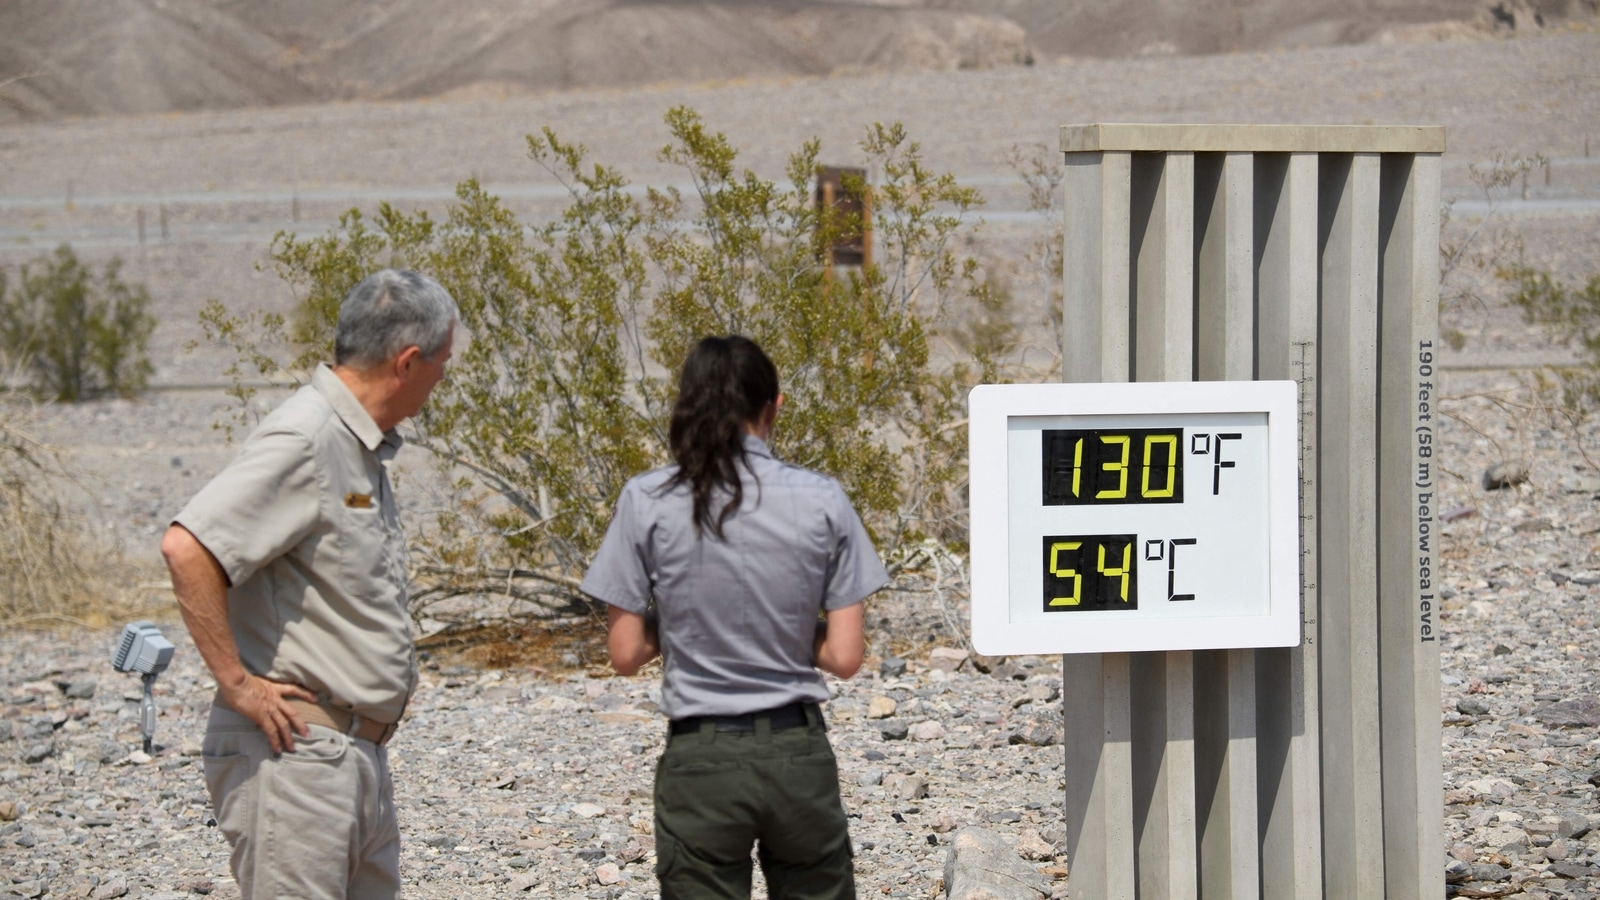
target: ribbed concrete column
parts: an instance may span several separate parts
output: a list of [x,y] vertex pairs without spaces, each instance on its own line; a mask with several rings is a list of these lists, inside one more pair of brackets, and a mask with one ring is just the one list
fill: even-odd
[[1067,803],[1070,885],[1074,897],[1350,898],[1442,896],[1438,651],[1432,590],[1431,475],[1428,351],[1436,340],[1439,160],[1443,129],[1406,127],[1095,125],[1062,128],[1066,173],[1065,315],[1063,379],[1074,382],[1291,379],[1300,383],[1302,646],[1288,649],[1067,656]]
[[[1126,900],[1137,896],[1130,719],[1132,706],[1128,654],[1072,655],[1063,659],[1063,714],[1067,722],[1065,806],[1068,851],[1074,888],[1086,897]],[[1129,311],[1130,263],[1128,217],[1130,201],[1132,154],[1115,152],[1068,156],[1064,179],[1068,196],[1078,198],[1065,215],[1065,322],[1081,324],[1063,333],[1063,377],[1065,381],[1112,382],[1128,381],[1130,356]]]
[[[1141,698],[1131,712],[1133,748],[1134,827],[1139,835],[1136,856],[1140,897],[1178,899],[1197,894],[1197,861],[1192,851],[1196,838],[1194,771],[1194,672],[1191,652],[1131,654],[1132,695]],[[1193,153],[1134,153],[1131,172],[1130,235],[1134,348],[1132,371],[1135,381],[1185,381],[1193,378],[1194,162]]]
[[1322,896],[1319,742],[1318,640],[1317,523],[1317,407],[1316,403],[1318,266],[1317,155],[1313,153],[1275,153],[1255,155],[1256,296],[1281,298],[1259,306],[1257,342],[1258,375],[1263,379],[1290,379],[1299,383],[1301,499],[1301,612],[1305,628],[1301,647],[1257,651],[1257,716],[1258,805],[1263,897],[1314,900]]

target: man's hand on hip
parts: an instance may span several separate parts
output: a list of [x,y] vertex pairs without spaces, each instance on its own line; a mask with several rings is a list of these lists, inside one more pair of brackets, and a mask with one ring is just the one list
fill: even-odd
[[219,695],[224,705],[253,721],[266,737],[275,754],[294,750],[294,735],[309,736],[309,729],[296,710],[285,701],[291,697],[316,704],[317,695],[301,685],[274,681],[256,675],[246,674],[243,681],[228,685],[219,685]]

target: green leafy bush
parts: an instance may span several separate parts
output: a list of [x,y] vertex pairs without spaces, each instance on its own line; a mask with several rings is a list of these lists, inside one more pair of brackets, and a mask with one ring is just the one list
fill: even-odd
[[736,150],[686,108],[665,116],[673,140],[658,155],[686,172],[694,193],[671,188],[634,193],[623,176],[548,130],[528,138],[528,155],[567,188],[568,204],[555,222],[525,223],[473,180],[464,182],[442,220],[381,205],[372,217],[352,209],[330,234],[308,239],[281,233],[274,242],[273,262],[300,299],[291,316],[237,316],[215,302],[201,316],[209,334],[235,348],[235,394],[247,402],[246,376],[301,372],[330,355],[338,299],[365,273],[388,264],[412,267],[436,277],[457,299],[472,337],[417,422],[415,440],[468,475],[457,482],[458,496],[416,543],[417,614],[436,598],[462,594],[511,594],[545,613],[581,607],[576,581],[598,544],[625,479],[667,461],[665,434],[673,374],[694,341],[707,334],[743,333],[760,342],[778,365],[787,402],[773,442],[780,457],[832,474],[842,482],[893,565],[903,570],[964,539],[964,386],[995,375],[988,353],[935,355],[934,335],[969,312],[994,307],[994,295],[977,262],[953,249],[963,216],[982,202],[976,192],[929,170],[900,125],[872,127],[861,144],[877,183],[845,179],[844,192],[869,201],[875,264],[837,271],[824,261],[824,248],[864,231],[863,217],[845,204],[819,210],[811,190],[821,147],[813,140],[789,157],[784,182],[769,181],[736,166]]
[[129,396],[144,390],[152,368],[145,353],[157,320],[147,311],[151,300],[144,286],[122,281],[120,259],[113,259],[97,275],[65,244],[52,254],[21,266],[16,286],[9,286],[0,272],[0,348],[12,366],[23,372],[34,392],[70,403],[106,394]]

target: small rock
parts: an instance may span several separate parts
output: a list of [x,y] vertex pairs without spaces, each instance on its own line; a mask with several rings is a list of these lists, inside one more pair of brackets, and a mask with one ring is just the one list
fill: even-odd
[[1001,680],[1025,680],[1027,676],[1027,671],[1015,662],[1008,660],[994,668],[990,673],[994,678]]
[[619,883],[622,879],[620,867],[614,863],[605,863],[595,869],[595,877],[599,884],[604,885],[613,885]]
[[872,719],[884,719],[894,715],[898,705],[894,699],[889,697],[880,695],[872,697],[868,704],[867,718]]
[[1519,522],[1513,527],[1513,531],[1520,534],[1536,533],[1551,530],[1553,527],[1551,522],[1547,519],[1539,517]]
[[93,679],[83,679],[68,683],[62,687],[67,698],[88,700],[94,697],[97,687],[97,682]]
[[574,852],[580,858],[591,862],[600,860],[605,858],[607,854],[605,850],[601,848],[583,848]]
[[1470,880],[1474,881],[1495,882],[1508,881],[1511,877],[1510,869],[1499,865],[1487,863],[1480,863],[1471,866]]
[[105,880],[90,893],[90,900],[113,900],[127,894],[129,890],[125,876],[119,874],[115,874]]
[[1587,571],[1572,575],[1572,582],[1579,585],[1586,586],[1593,586],[1600,585],[1600,572]]
[[912,738],[919,741],[930,741],[942,739],[946,734],[945,728],[937,721],[927,720],[916,724],[910,727],[909,733]]
[[1023,862],[997,833],[970,825],[956,832],[951,842],[944,869],[945,897],[949,900],[1040,900],[1051,895],[1051,884],[1031,866]]
[[896,774],[887,775],[883,780],[883,786],[901,800],[917,800],[926,798],[929,794],[929,783],[926,777],[919,775]]
[[215,889],[215,885],[210,879],[200,878],[181,880],[175,885],[179,891],[202,895],[210,895]]
[[901,721],[887,720],[880,727],[880,733],[884,740],[890,741],[905,740],[909,733],[909,726]]
[[1552,872],[1562,878],[1570,879],[1591,878],[1597,873],[1595,867],[1575,860],[1564,860],[1554,864],[1551,868]]
[[1035,702],[1053,702],[1060,698],[1060,685],[1054,679],[1047,681],[1037,681],[1029,686],[1026,695],[1031,700]]
[[1528,479],[1528,473],[1526,468],[1509,463],[1499,463],[1488,468],[1482,475],[1482,485],[1485,490],[1502,490],[1526,483]]
[[0,718],[0,742],[6,742],[13,739],[13,726],[11,720],[7,718]]
[[1558,824],[1557,833],[1564,838],[1582,838],[1590,832],[1591,825],[1587,816],[1577,812],[1565,812],[1558,815],[1557,820]]
[[1494,647],[1492,652],[1493,656],[1497,657],[1509,655],[1513,652],[1509,646],[1497,643]]
[[644,858],[648,852],[645,847],[635,844],[624,848],[616,853],[616,857],[620,862],[627,863],[636,862]]
[[9,801],[0,801],[0,821],[9,822],[16,820],[20,814],[20,808],[16,802],[7,800]]
[[1563,585],[1571,581],[1570,576],[1558,570],[1547,573],[1549,578],[1557,586]]
[[585,819],[597,817],[604,814],[605,810],[602,806],[592,803],[585,802],[576,804],[570,810],[572,814]]
[[1475,516],[1478,512],[1477,507],[1467,506],[1458,506],[1443,511],[1440,515],[1441,521],[1447,523],[1458,521]]
[[1532,714],[1535,719],[1547,725],[1562,727],[1594,727],[1600,724],[1600,700],[1591,697],[1569,700],[1536,710]]
[[1050,746],[1060,743],[1064,737],[1064,730],[1059,719],[1052,716],[1036,716],[1020,725],[1008,738],[1008,742],[1013,745]]
[[961,824],[949,810],[941,810],[935,817],[930,826],[934,832],[942,834],[951,832],[958,828]]
[[929,652],[929,665],[934,669],[949,673],[958,670],[966,661],[968,657],[967,651],[954,648],[937,647]]
[[531,873],[524,873],[513,877],[510,883],[512,891],[525,892],[530,890],[539,883],[540,879],[539,875]]
[[1005,657],[990,657],[975,653],[970,657],[970,661],[973,667],[980,673],[991,673],[994,669],[1005,661]]
[[906,673],[907,664],[906,660],[896,657],[891,657],[883,660],[880,666],[880,673],[883,678],[897,678],[902,676]]
[[23,754],[23,761],[28,764],[36,764],[52,756],[55,749],[53,743],[36,743],[25,747]]
[[1467,697],[1457,701],[1456,710],[1463,715],[1476,716],[1488,715],[1490,710],[1488,702],[1478,697]]
[[1019,837],[1016,849],[1018,854],[1025,859],[1036,861],[1046,861],[1053,860],[1056,854],[1055,849],[1034,830],[1028,829]]
[[857,778],[858,785],[867,787],[880,785],[883,781],[885,776],[884,770],[880,768],[872,767],[861,771]]
[[1545,848],[1545,854],[1548,859],[1553,862],[1557,862],[1567,858],[1569,854],[1569,846],[1566,840],[1558,838]]

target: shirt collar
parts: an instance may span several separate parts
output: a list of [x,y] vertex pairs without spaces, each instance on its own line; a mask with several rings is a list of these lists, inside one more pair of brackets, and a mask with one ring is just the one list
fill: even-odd
[[378,451],[381,446],[387,446],[389,456],[399,449],[404,440],[395,430],[381,431],[373,419],[345,384],[326,363],[320,363],[313,373],[311,384],[327,401],[345,425],[369,451]]
[[747,454],[753,454],[771,459],[773,456],[768,444],[760,438],[752,434],[747,433],[743,437],[743,445],[744,449]]

